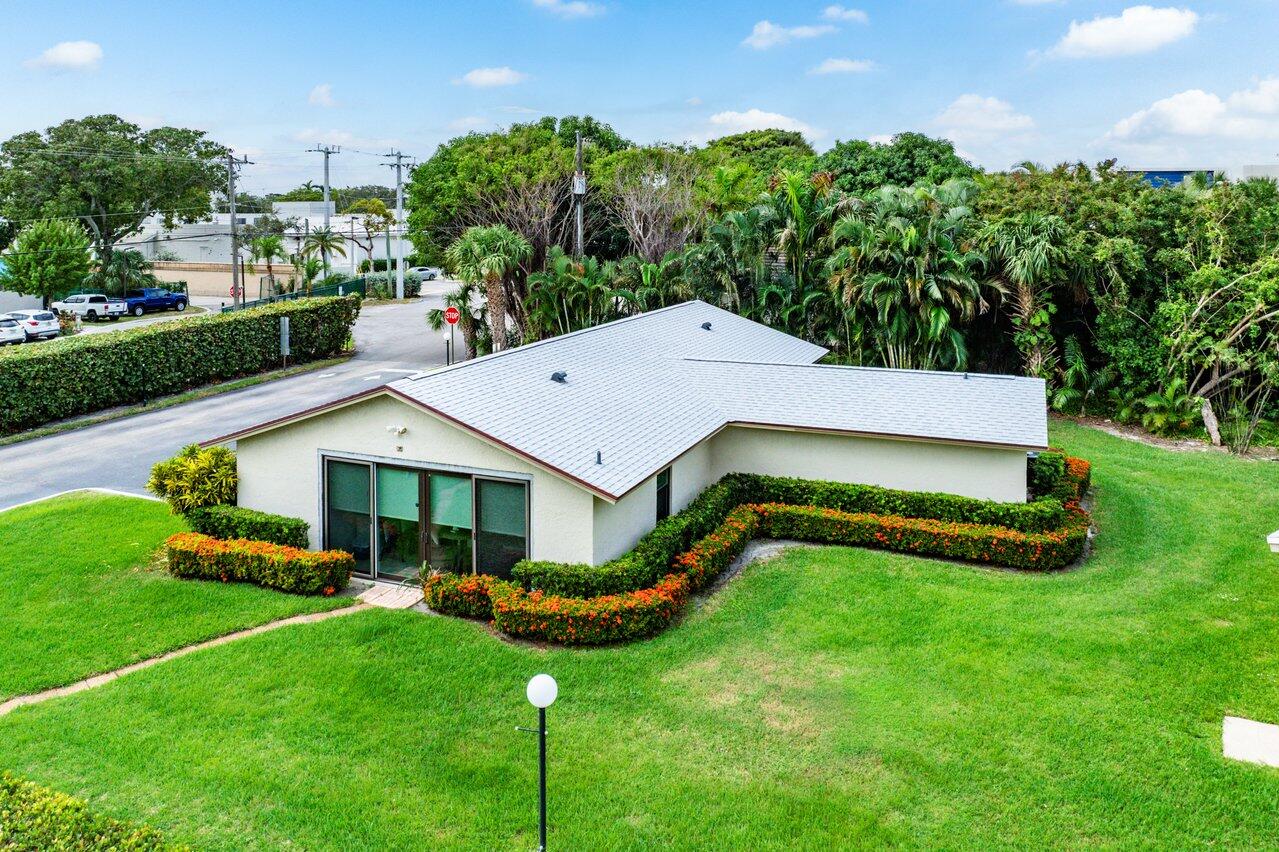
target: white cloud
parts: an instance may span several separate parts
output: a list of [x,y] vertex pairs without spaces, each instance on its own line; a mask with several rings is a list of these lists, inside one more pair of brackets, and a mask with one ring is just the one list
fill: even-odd
[[488,88],[515,85],[527,79],[527,74],[515,70],[507,66],[500,67],[489,67],[473,69],[458,79],[453,80],[454,84],[471,86],[477,88]]
[[293,135],[292,140],[299,143],[335,145],[356,148],[388,148],[397,147],[401,144],[399,140],[394,138],[385,138],[367,137],[336,129],[323,130],[316,128],[308,128],[299,131]]
[[867,137],[867,141],[873,144],[887,145],[892,143],[894,136],[891,134],[874,134]]
[[450,130],[458,132],[467,132],[485,127],[491,124],[489,120],[479,116],[470,115],[458,118],[449,122],[448,126]]
[[91,41],[80,40],[61,42],[47,49],[37,57],[28,60],[23,64],[32,68],[47,68],[57,70],[95,70],[103,59],[103,51],[100,45]]
[[601,14],[605,11],[602,5],[584,0],[532,0],[534,5],[560,17],[569,19],[593,17]]
[[745,111],[723,111],[710,116],[709,122],[717,135],[728,135],[752,130],[775,129],[797,131],[811,137],[821,136],[820,132],[811,126],[795,118],[778,113],[752,108]]
[[1199,89],[1187,90],[1159,100],[1119,121],[1107,135],[1107,139],[1138,143],[1161,142],[1174,138],[1257,140],[1279,138],[1279,78],[1273,77],[1259,81],[1253,88],[1234,92],[1225,97]]
[[315,86],[310,92],[308,98],[308,102],[313,105],[329,108],[336,106],[337,104],[332,95],[332,86],[328,83],[323,83]]
[[755,24],[750,35],[745,38],[742,43],[755,49],[761,50],[788,43],[794,40],[807,39],[836,32],[836,27],[827,24],[786,27],[775,24],[766,19]]
[[863,73],[874,69],[874,63],[869,60],[856,60],[845,58],[829,58],[809,70],[809,75],[822,75],[856,73]]
[[826,6],[822,13],[822,17],[829,20],[855,22],[864,24],[870,22],[866,12],[860,9],[848,8],[835,4]]
[[1089,21],[1072,21],[1066,34],[1048,53],[1053,56],[1067,58],[1109,57],[1147,53],[1191,35],[1199,22],[1199,14],[1189,9],[1180,9],[1172,7],[1156,8],[1149,5],[1126,7],[1119,16],[1098,16]]
[[686,99],[685,103],[690,106],[700,106],[703,102],[702,98],[695,96]]
[[934,119],[934,124],[940,128],[945,136],[958,144],[983,148],[993,145],[1002,150],[1010,141],[1026,139],[1028,133],[1034,129],[1034,121],[1030,116],[1017,112],[1009,102],[993,97],[986,97],[972,93],[959,96]]

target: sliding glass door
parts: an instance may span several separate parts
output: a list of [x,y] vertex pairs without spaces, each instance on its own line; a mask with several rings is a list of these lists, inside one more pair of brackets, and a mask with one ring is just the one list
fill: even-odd
[[371,482],[372,466],[368,464],[329,460],[325,466],[326,477],[325,486],[326,507],[325,518],[325,547],[349,552],[355,557],[356,573],[372,574],[371,545]]
[[424,567],[460,574],[482,573],[508,577],[514,564],[528,556],[528,485],[522,482],[458,473],[449,473],[327,458],[324,465],[324,547],[351,552],[355,557],[357,574],[400,581],[417,579]]
[[432,569],[461,574],[473,573],[472,536],[473,532],[472,505],[472,480],[471,476],[433,473],[429,475],[430,513],[429,561]]
[[475,553],[478,572],[510,578],[512,567],[527,556],[527,488],[525,483],[475,478],[477,524]]
[[422,472],[379,465],[376,469],[377,528],[375,538],[377,545],[376,573],[380,577],[402,580],[417,578],[423,561],[420,518],[421,510]]

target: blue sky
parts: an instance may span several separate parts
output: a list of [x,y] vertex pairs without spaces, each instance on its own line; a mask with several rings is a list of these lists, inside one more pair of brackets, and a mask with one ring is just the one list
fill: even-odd
[[1025,158],[1043,162],[1116,156],[1129,166],[1236,168],[1243,163],[1279,163],[1279,0],[1199,0],[1175,5],[1075,0],[973,0],[841,3],[617,0],[476,0],[448,3],[225,2],[218,3],[45,2],[37,5],[3,2],[11,7],[0,35],[0,136],[43,127],[66,118],[111,111],[148,126],[164,123],[198,127],[256,160],[243,174],[248,190],[279,190],[320,176],[320,156],[304,152],[319,141],[346,147],[332,162],[335,185],[390,179],[373,154],[395,146],[423,159],[443,140],[471,129],[488,129],[544,114],[591,113],[637,141],[696,141],[762,125],[801,129],[820,150],[843,138],[881,138],[907,129],[951,137],[964,153],[986,167],[1002,168]]

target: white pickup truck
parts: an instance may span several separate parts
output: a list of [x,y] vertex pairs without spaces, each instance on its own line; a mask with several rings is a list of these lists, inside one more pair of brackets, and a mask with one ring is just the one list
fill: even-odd
[[52,303],[52,308],[56,311],[66,311],[77,315],[86,321],[93,322],[103,319],[115,320],[129,313],[126,300],[111,297],[101,294],[75,294],[67,297],[61,301]]

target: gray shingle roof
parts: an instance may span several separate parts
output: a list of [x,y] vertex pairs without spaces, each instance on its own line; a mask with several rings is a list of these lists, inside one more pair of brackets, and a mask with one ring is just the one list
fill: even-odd
[[[548,466],[560,470],[606,496],[619,497],[731,421],[954,441],[1041,447],[1047,443],[1043,381],[1010,377],[818,366],[822,348],[696,300],[392,382],[390,389]],[[551,380],[558,370],[568,374],[563,384]]]

